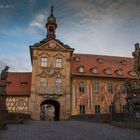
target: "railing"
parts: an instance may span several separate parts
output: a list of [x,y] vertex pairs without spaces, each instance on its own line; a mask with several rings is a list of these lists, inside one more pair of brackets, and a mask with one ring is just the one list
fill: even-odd
[[41,87],[37,90],[36,94],[37,92],[37,95],[48,96],[58,96],[56,97],[61,96],[65,95],[65,91],[63,87]]

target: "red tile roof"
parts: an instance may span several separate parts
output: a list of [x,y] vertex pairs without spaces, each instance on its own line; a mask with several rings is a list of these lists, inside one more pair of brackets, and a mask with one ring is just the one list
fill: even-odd
[[31,93],[31,77],[32,73],[30,72],[9,72],[8,74],[8,78],[7,80],[8,84],[6,89],[7,93],[7,95],[30,95]]
[[[74,75],[83,76],[92,76],[105,77],[122,78],[128,77],[132,78],[136,78],[137,77],[130,76],[128,73],[128,72],[133,70],[133,58],[127,57],[110,56],[100,55],[81,54],[80,54],[74,54],[72,55],[71,64],[71,73],[74,77]],[[93,74],[91,71],[91,70],[93,67],[97,67],[99,69],[99,73],[97,74]],[[112,70],[112,74],[105,74],[104,70],[108,68],[111,68]],[[84,66],[84,68],[85,72],[81,73],[78,72],[78,67],[81,67],[79,66]],[[117,74],[116,71],[117,70],[121,70],[121,69],[123,70],[123,74],[122,76]],[[78,61],[75,61],[75,57],[79,57],[80,59],[79,63]],[[99,59],[105,61],[102,63],[98,61]],[[121,63],[126,61],[127,62],[126,65]]]
[[[100,55],[81,54],[74,54],[72,55],[71,64],[71,72],[72,76],[84,76],[99,77],[103,77],[122,78],[128,77],[133,78],[137,78],[132,76],[131,76],[127,73],[132,70],[133,70],[133,58],[125,57],[108,56]],[[31,91],[31,77],[32,73],[30,72],[9,72],[8,76],[7,95],[29,95],[30,97]],[[90,70],[94,67],[99,69],[99,73],[97,74],[93,74]],[[112,70],[112,74],[110,75],[105,74],[104,70],[108,68],[111,68]],[[85,73],[79,73],[77,68],[81,66],[83,66],[85,71],[83,72]],[[121,70],[123,71],[123,75],[121,76],[116,73],[116,70]],[[79,62],[74,60],[75,57],[79,57],[80,59],[80,61]],[[102,59],[104,62],[102,63],[98,61],[98,59]],[[121,63],[122,61],[127,62],[126,65]]]

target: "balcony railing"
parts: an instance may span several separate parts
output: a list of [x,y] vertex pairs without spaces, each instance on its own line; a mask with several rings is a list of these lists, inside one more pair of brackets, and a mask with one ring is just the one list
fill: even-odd
[[37,91],[37,93],[36,91],[37,95],[41,95],[45,97],[45,96],[48,97],[48,96],[51,97],[55,97],[64,96],[65,95],[65,91],[63,87],[40,87]]

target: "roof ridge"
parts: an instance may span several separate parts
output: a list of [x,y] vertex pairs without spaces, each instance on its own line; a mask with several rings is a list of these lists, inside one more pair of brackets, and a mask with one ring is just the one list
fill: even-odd
[[73,53],[73,55],[84,55],[93,56],[97,56],[108,57],[121,58],[125,58],[129,59],[127,58],[132,59],[133,57],[122,56],[118,56],[108,55],[103,55],[93,54],[89,54],[77,53]]

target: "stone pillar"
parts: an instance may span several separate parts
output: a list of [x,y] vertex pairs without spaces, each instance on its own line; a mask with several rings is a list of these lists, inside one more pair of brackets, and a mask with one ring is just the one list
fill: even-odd
[[6,95],[5,95],[1,93],[0,94],[0,130],[4,130],[7,129],[6,122],[6,117],[7,113],[6,104],[5,106],[6,102]]

